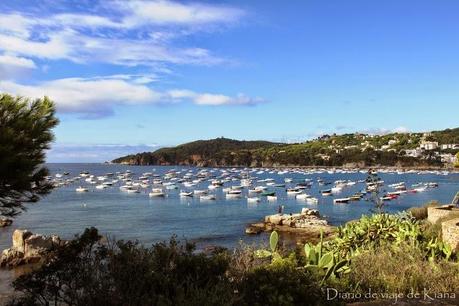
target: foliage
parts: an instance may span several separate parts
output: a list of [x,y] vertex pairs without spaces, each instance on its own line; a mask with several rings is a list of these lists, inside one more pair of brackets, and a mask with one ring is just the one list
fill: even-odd
[[454,167],[459,168],[459,151],[456,155],[456,161],[454,165]]
[[424,252],[420,249],[413,245],[403,243],[397,246],[384,245],[371,250],[366,251],[359,255],[353,258],[351,265],[351,271],[348,275],[347,283],[351,288],[358,284],[356,288],[357,292],[365,293],[371,288],[372,292],[398,292],[408,294],[411,290],[422,293],[425,288],[429,293],[440,292],[456,292],[459,287],[459,266],[455,263],[444,260],[437,262],[430,262],[425,260]]
[[436,201],[432,201],[421,207],[413,207],[408,209],[408,212],[417,220],[423,220],[427,219],[428,215],[428,207],[432,207],[437,206],[440,204]]
[[268,261],[260,261],[255,258],[251,249],[244,249],[231,255],[227,252],[222,250],[208,254],[196,251],[193,245],[178,243],[174,237],[167,243],[158,243],[149,248],[143,247],[137,243],[121,241],[102,243],[97,230],[92,228],[86,230],[83,234],[52,252],[44,265],[32,273],[21,276],[14,283],[14,288],[22,293],[9,303],[12,305],[144,305],[317,305],[326,304],[316,274],[306,269],[299,269],[295,253],[283,257],[278,253],[277,242],[273,241],[273,253],[278,254]]
[[380,197],[380,184],[381,180],[377,174],[377,173],[373,171],[370,169],[368,173],[368,176],[366,180],[367,186],[373,188],[371,191],[371,200],[374,204],[374,209],[373,211],[380,214],[384,213],[384,208],[385,204],[383,200]]
[[323,240],[323,233],[321,230],[320,241],[316,246],[308,243],[304,244],[304,250],[307,263],[305,267],[310,270],[322,276],[323,275],[321,283],[322,284],[330,278],[334,279],[341,276],[343,274],[349,273],[348,260],[340,258],[340,254],[337,252],[333,252],[331,251],[324,253]]
[[229,262],[225,254],[214,254],[210,256],[201,253],[196,255],[191,244],[180,245],[173,237],[169,243],[159,243],[150,248],[142,247],[136,243],[119,241],[114,245],[100,244],[97,230],[93,228],[85,231],[82,235],[56,251],[46,264],[36,271],[18,278],[14,283],[15,289],[24,292],[23,296],[11,304],[19,305],[33,301],[32,305],[44,305],[60,303],[71,305],[203,305],[232,304],[234,296],[231,284],[225,274],[228,269]]
[[16,215],[24,208],[23,202],[36,202],[39,197],[49,192],[52,186],[45,179],[49,172],[43,165],[45,161],[45,150],[49,149],[50,143],[53,139],[52,129],[59,123],[56,118],[54,103],[46,97],[42,99],[31,100],[20,97],[15,97],[5,94],[0,94],[0,215]]
[[429,260],[433,260],[451,256],[450,248],[444,244],[436,237],[424,234],[422,225],[417,221],[408,213],[404,214],[402,213],[397,215],[381,214],[375,214],[371,216],[362,216],[360,220],[348,223],[344,226],[338,228],[337,236],[326,245],[327,248],[342,255],[343,257],[350,258],[361,253],[366,250],[373,250],[381,246],[388,245],[397,246],[403,244],[411,245],[420,249]]
[[265,305],[329,305],[322,296],[318,282],[309,271],[297,269],[294,265],[287,265],[276,265],[258,268],[248,273],[245,279],[241,284],[240,289],[241,294],[244,298],[240,305],[260,306]]

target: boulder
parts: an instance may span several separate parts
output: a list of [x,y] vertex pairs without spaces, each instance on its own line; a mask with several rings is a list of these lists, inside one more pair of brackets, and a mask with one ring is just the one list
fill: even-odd
[[52,249],[54,245],[58,245],[61,239],[56,239],[52,237],[48,237],[43,235],[33,234],[25,240],[24,253],[25,257],[41,257],[41,255],[45,254]]
[[258,234],[264,231],[264,226],[262,223],[260,227],[260,224],[255,224],[248,226],[245,231],[246,234]]
[[320,217],[319,211],[315,209],[303,208],[301,212],[302,215],[315,216]]
[[47,236],[34,234],[27,230],[20,230],[18,229],[13,232],[12,239],[13,244],[12,247],[3,251],[0,257],[0,267],[14,267],[29,263],[35,263],[40,261],[56,246],[62,244],[61,239],[57,236]]
[[13,232],[12,239],[13,245],[12,247],[17,250],[23,253],[26,251],[24,249],[25,245],[25,240],[31,236],[32,236],[32,233],[30,231],[26,230],[23,230],[17,229]]
[[273,215],[269,215],[265,217],[265,222],[267,223],[271,223],[277,225],[281,225],[282,223],[283,218],[285,218],[284,215],[280,214],[275,214]]
[[8,218],[0,218],[0,228],[10,226],[13,222],[13,220]]

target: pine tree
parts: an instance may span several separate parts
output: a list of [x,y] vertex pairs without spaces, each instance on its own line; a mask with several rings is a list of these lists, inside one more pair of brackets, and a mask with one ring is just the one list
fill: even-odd
[[6,94],[0,94],[0,216],[13,216],[25,209],[23,204],[27,202],[34,202],[51,190],[52,186],[46,179],[49,170],[44,166],[45,160],[45,152],[54,138],[52,129],[58,124],[58,120],[55,116],[55,107],[53,102],[46,97],[33,100],[21,97],[16,97]]

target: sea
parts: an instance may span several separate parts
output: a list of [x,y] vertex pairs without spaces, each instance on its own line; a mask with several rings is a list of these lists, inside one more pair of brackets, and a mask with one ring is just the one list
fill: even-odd
[[[15,218],[12,226],[0,229],[0,250],[10,247],[12,234],[15,229],[28,229],[34,233],[59,235],[62,239],[70,239],[81,233],[85,228],[95,227],[104,235],[112,239],[136,240],[145,245],[149,245],[161,241],[168,241],[173,234],[180,240],[194,242],[198,248],[214,245],[232,248],[242,242],[250,244],[261,244],[268,239],[267,234],[249,236],[245,234],[245,229],[248,224],[260,221],[267,215],[277,213],[279,206],[284,206],[284,213],[298,213],[304,207],[318,209],[321,215],[332,225],[340,225],[370,213],[375,207],[371,201],[362,200],[345,204],[334,204],[332,199],[347,197],[366,188],[364,181],[369,175],[364,171],[296,170],[265,169],[210,168],[159,166],[134,166],[111,164],[73,164],[47,164],[52,177],[68,172],[63,178],[78,177],[82,171],[87,171],[97,177],[110,173],[123,173],[130,171],[133,179],[140,177],[143,173],[150,172],[162,179],[166,173],[177,172],[179,177],[187,174],[191,176],[203,171],[214,177],[219,177],[224,173],[229,177],[250,176],[255,186],[264,184],[256,181],[270,179],[277,183],[283,183],[287,177],[293,181],[284,187],[269,186],[268,190],[276,192],[277,201],[272,202],[263,197],[259,203],[247,203],[247,188],[241,198],[226,198],[222,188],[212,190],[216,197],[216,201],[204,201],[196,197],[179,197],[180,190],[206,189],[210,183],[210,177],[190,189],[178,184],[177,190],[168,190],[165,197],[149,197],[150,189],[144,189],[139,193],[126,193],[119,189],[121,182],[102,190],[96,189],[94,185],[81,180],[55,189],[35,204],[26,204],[27,209]],[[422,192],[404,194],[398,198],[386,203],[385,210],[389,212],[399,212],[415,206],[421,206],[432,200],[449,204],[459,189],[459,173],[448,173],[423,171],[403,173],[391,172],[378,173],[379,178],[385,182],[382,191],[395,191],[387,185],[405,182],[407,188],[420,183],[439,183],[437,188],[428,188]],[[311,204],[286,194],[286,188],[309,181],[311,185],[305,192],[318,199],[318,204]],[[356,184],[345,188],[338,194],[323,197],[319,191],[333,187],[320,185],[318,180],[331,183],[341,180],[356,182]],[[0,276],[0,293],[11,290],[5,283],[14,277],[12,273],[2,272]],[[224,187],[240,185],[240,181],[235,179],[225,183]],[[75,189],[81,185],[88,188],[88,192],[78,193]]]
[[[0,230],[0,250],[10,246],[12,232],[16,229],[27,229],[35,233],[46,234],[56,234],[65,239],[69,239],[80,233],[87,227],[96,227],[103,234],[115,239],[136,240],[146,245],[167,240],[174,234],[179,239],[195,242],[198,246],[213,245],[233,247],[242,241],[249,243],[264,239],[263,235],[254,237],[245,235],[245,228],[248,224],[262,220],[266,215],[277,213],[279,206],[284,206],[284,213],[299,213],[303,207],[318,209],[321,215],[333,225],[339,225],[369,213],[374,207],[373,202],[363,200],[346,204],[334,204],[332,199],[347,197],[365,188],[365,184],[361,181],[367,179],[368,173],[358,171],[341,173],[332,171],[286,171],[266,169],[245,170],[241,169],[207,168],[211,175],[217,177],[227,170],[233,177],[243,174],[251,176],[254,185],[264,185],[256,181],[271,178],[276,183],[283,183],[286,177],[294,180],[285,187],[269,187],[269,190],[275,191],[278,199],[274,203],[263,198],[260,203],[247,203],[247,192],[245,188],[242,198],[226,198],[222,188],[210,191],[216,195],[216,201],[203,201],[196,197],[179,197],[180,190],[206,189],[211,181],[206,180],[191,188],[187,188],[177,184],[179,188],[175,190],[166,190],[167,197],[150,198],[148,194],[151,189],[144,189],[139,193],[126,193],[119,189],[120,183],[101,191],[83,180],[56,189],[35,204],[26,204],[27,210],[14,219],[13,225]],[[408,189],[413,184],[434,182],[439,184],[437,188],[429,188],[422,192],[405,194],[394,200],[386,202],[385,210],[389,212],[402,211],[414,206],[421,206],[433,199],[442,203],[450,203],[459,188],[459,173],[448,174],[429,172],[420,173],[378,173],[385,184],[382,191],[395,191],[387,186],[404,181]],[[150,172],[160,177],[169,172],[196,174],[204,168],[157,166],[131,166],[111,164],[47,164],[52,176],[68,172],[67,178],[79,176],[80,172],[87,171],[97,177],[109,173],[123,173],[128,170],[134,179],[146,172]],[[286,188],[309,180],[313,185],[304,191],[320,201],[316,204],[309,204],[286,194]],[[344,188],[341,193],[326,197],[320,194],[320,190],[330,188],[334,185],[324,186],[317,183],[319,179],[332,183],[339,180],[357,181],[355,185]],[[89,192],[79,193],[74,190],[81,185],[87,187]],[[223,187],[240,185],[240,181],[227,182]]]

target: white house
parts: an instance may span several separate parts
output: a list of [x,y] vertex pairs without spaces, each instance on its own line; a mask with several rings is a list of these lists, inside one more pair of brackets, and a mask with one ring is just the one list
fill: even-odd
[[442,150],[451,149],[459,149],[459,144],[443,144],[442,146],[441,144],[441,148]]
[[438,142],[426,141],[425,141],[421,143],[419,147],[422,149],[427,150],[434,150],[438,148],[439,147]]
[[422,150],[418,148],[417,149],[405,150],[406,156],[414,157],[416,158],[421,156],[422,152]]

